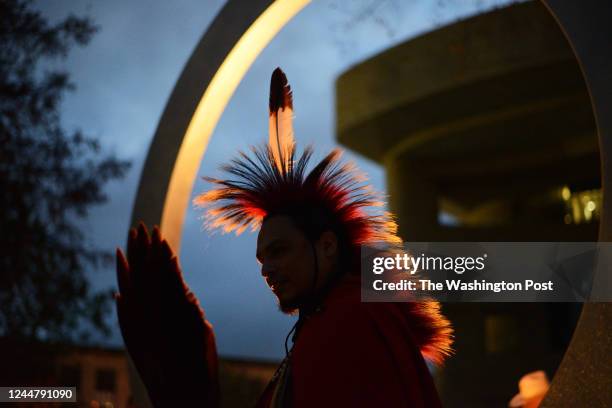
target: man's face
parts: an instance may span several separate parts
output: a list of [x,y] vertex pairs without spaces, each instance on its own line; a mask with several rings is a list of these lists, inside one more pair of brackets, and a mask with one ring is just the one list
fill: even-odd
[[288,313],[294,312],[306,298],[311,294],[314,274],[314,258],[311,245],[304,234],[295,226],[290,217],[283,215],[277,215],[266,220],[263,224],[259,233],[257,243],[257,258],[262,267],[262,275],[278,299],[280,308],[283,312]]

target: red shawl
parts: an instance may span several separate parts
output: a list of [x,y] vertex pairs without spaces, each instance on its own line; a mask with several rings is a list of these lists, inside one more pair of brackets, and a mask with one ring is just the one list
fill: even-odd
[[440,362],[447,353],[451,332],[448,322],[439,314],[436,306],[416,303],[361,303],[359,277],[347,277],[330,292],[319,311],[306,319],[300,329],[290,357],[288,375],[272,381],[259,402],[257,407],[273,407],[280,401],[273,394],[287,380],[287,394],[282,397],[291,408],[317,407],[441,407],[440,401],[422,353],[427,354],[429,359]]

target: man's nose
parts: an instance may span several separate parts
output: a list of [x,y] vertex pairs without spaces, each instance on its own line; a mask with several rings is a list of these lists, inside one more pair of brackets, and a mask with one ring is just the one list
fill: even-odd
[[273,274],[274,269],[272,264],[268,262],[264,262],[261,267],[261,272],[262,276],[266,278]]

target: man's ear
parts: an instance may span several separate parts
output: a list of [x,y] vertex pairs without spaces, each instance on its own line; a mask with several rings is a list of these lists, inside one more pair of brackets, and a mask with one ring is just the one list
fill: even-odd
[[324,256],[329,258],[334,257],[338,254],[338,244],[337,235],[333,232],[331,230],[327,230],[320,235],[319,242],[320,248]]

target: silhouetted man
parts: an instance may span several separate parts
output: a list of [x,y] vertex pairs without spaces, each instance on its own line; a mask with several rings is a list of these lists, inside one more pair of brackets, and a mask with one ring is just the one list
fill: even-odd
[[[292,96],[284,74],[277,68],[272,77],[270,104],[270,140],[267,146],[252,149],[250,154],[242,153],[223,168],[232,178],[223,180],[206,178],[217,187],[197,197],[196,204],[207,208],[209,227],[240,233],[246,229],[259,230],[256,255],[264,278],[277,298],[281,311],[300,314],[293,331],[293,345],[258,402],[257,407],[438,407],[440,403],[424,358],[439,364],[450,351],[451,324],[440,314],[437,302],[362,303],[360,297],[360,262],[361,246],[375,243],[400,244],[397,227],[390,214],[364,211],[381,204],[370,190],[361,184],[362,179],[353,166],[340,163],[340,151],[334,150],[311,170],[307,171],[312,150],[307,148],[298,159],[292,135]],[[176,258],[156,227],[150,237],[142,224],[138,230],[130,230],[127,260],[118,249],[118,272],[120,293],[117,297],[120,322],[126,345],[155,405],[178,400],[189,406],[215,406],[218,402],[217,358],[213,332],[195,298],[184,283]]]

